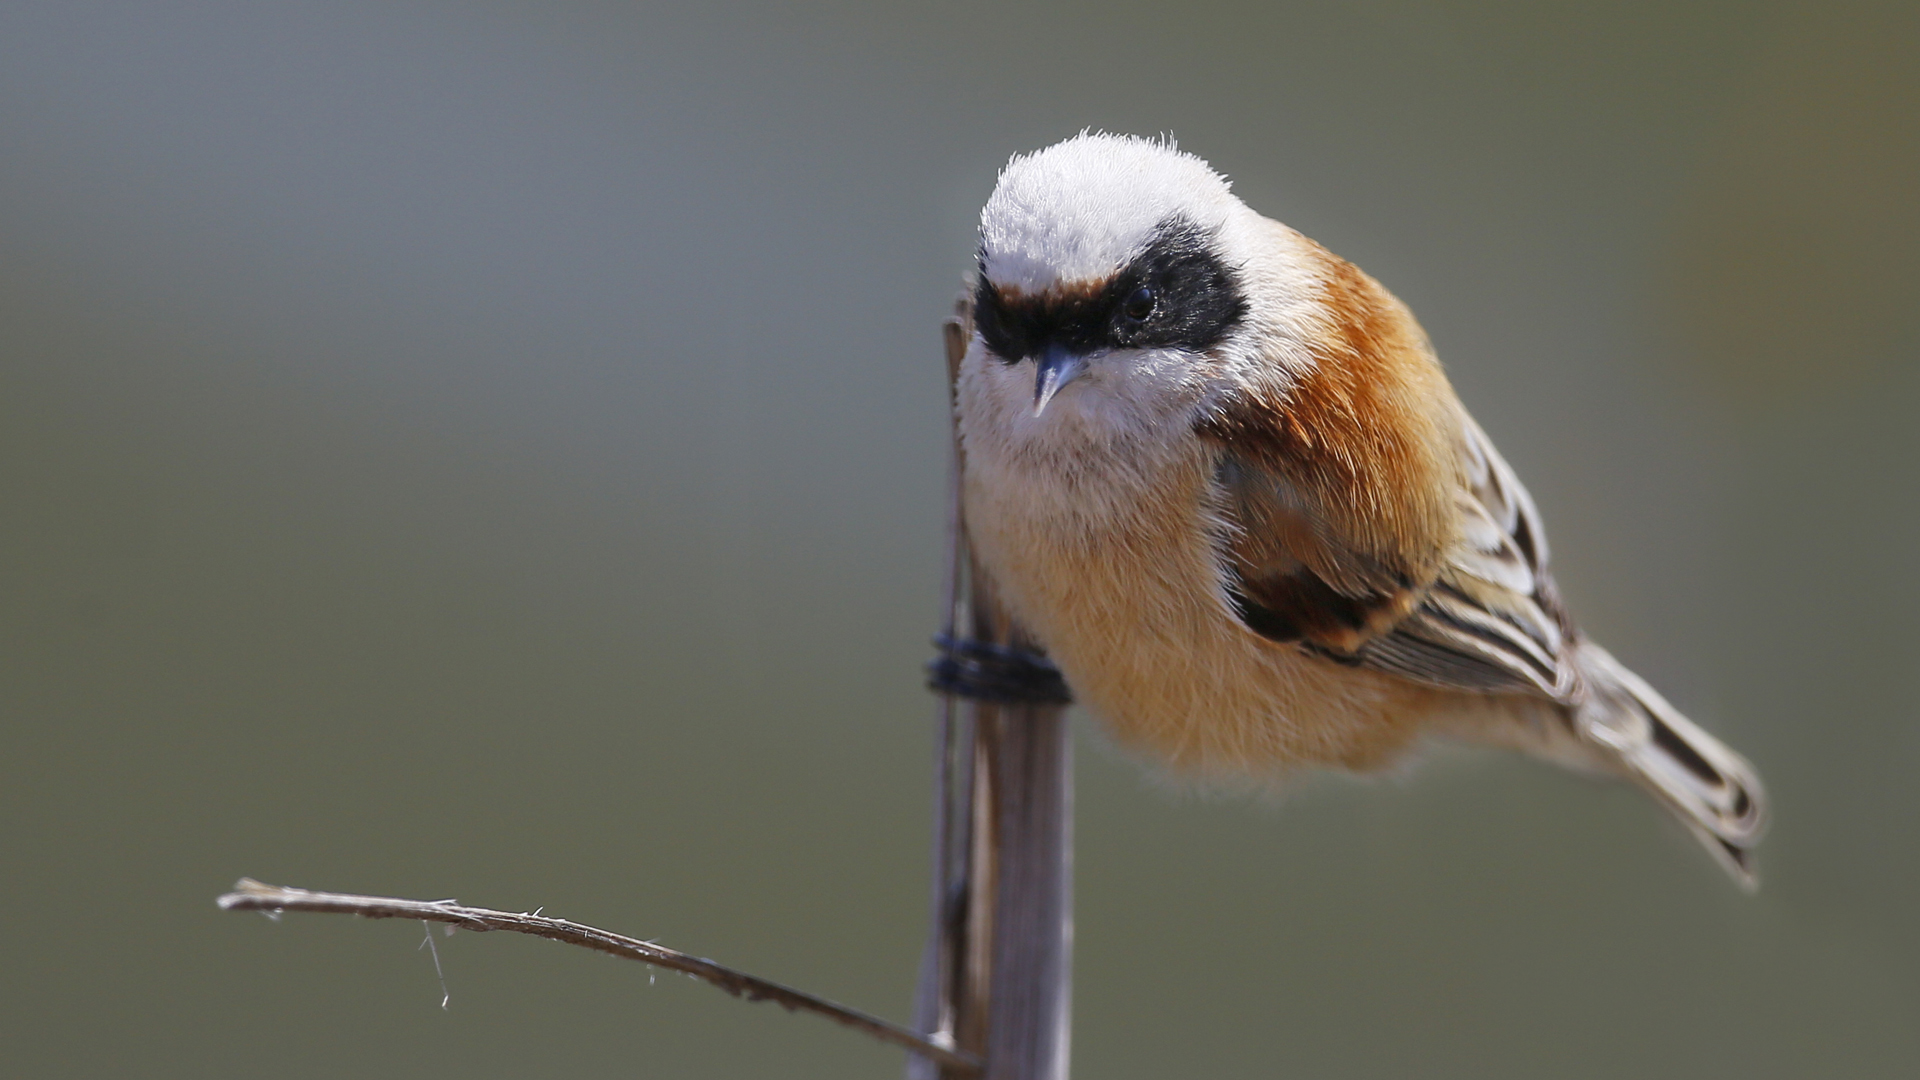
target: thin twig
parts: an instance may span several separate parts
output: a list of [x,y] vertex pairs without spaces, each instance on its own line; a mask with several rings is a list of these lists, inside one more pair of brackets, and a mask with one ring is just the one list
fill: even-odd
[[353,914],[368,918],[403,918],[445,923],[475,931],[503,930],[550,939],[688,974],[748,1001],[773,1001],[790,1010],[812,1012],[939,1062],[945,1067],[977,1074],[981,1066],[976,1059],[891,1022],[808,993],[750,975],[711,961],[648,942],[567,920],[526,913],[514,913],[462,905],[452,900],[424,901],[385,897],[321,892],[269,885],[245,877],[217,901],[223,910],[292,911]]

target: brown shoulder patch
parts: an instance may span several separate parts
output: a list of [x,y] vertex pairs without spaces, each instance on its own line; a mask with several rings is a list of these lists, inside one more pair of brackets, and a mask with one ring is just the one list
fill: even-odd
[[1290,481],[1325,524],[1363,553],[1404,568],[1414,580],[1429,581],[1438,571],[1452,536],[1451,499],[1456,480],[1446,422],[1453,395],[1410,313],[1385,289],[1354,266],[1306,240],[1310,255],[1320,268],[1321,319],[1310,330],[1307,343],[1313,362],[1284,396],[1245,395],[1200,423],[1199,434]]
[[[1453,397],[1410,313],[1372,278],[1308,241],[1309,255],[1319,268],[1321,317],[1307,331],[1312,367],[1294,378],[1286,395],[1243,395],[1198,426],[1245,475],[1228,485],[1226,505],[1240,529],[1226,544],[1239,586],[1243,622],[1269,637],[1294,637],[1346,652],[1403,618],[1439,574],[1454,536],[1452,496],[1458,481],[1444,425]],[[1280,509],[1265,506],[1269,487]]]

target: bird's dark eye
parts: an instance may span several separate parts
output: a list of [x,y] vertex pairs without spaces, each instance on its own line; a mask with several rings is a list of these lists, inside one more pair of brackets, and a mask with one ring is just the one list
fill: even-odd
[[1156,303],[1156,295],[1150,287],[1142,286],[1133,291],[1127,298],[1122,306],[1122,312],[1126,318],[1136,322],[1143,322],[1153,313]]

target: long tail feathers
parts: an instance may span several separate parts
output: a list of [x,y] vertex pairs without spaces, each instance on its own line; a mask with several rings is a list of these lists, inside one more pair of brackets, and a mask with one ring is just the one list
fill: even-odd
[[1588,691],[1574,712],[1578,735],[1674,812],[1746,890],[1758,887],[1752,852],[1767,824],[1766,797],[1756,771],[1739,755],[1685,718],[1652,688],[1598,646],[1583,641],[1577,658]]

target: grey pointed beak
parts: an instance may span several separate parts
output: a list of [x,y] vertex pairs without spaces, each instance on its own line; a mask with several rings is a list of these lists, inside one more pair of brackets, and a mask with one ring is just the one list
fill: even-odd
[[1036,359],[1036,377],[1034,415],[1039,416],[1057,393],[1086,370],[1087,362],[1085,357],[1071,352],[1059,345],[1048,345]]

